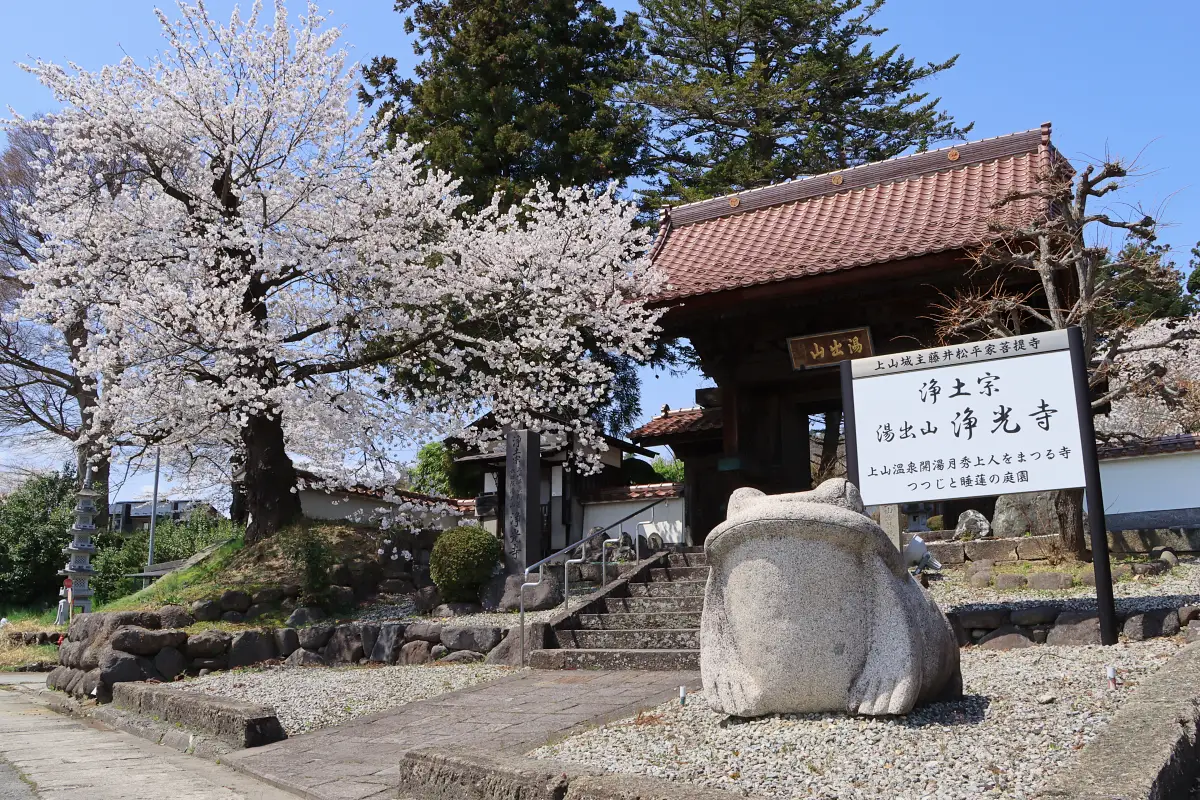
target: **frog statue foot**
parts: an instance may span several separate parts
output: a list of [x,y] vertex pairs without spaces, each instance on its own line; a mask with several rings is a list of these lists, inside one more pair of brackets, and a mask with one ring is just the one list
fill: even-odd
[[843,479],[833,479],[808,492],[768,496],[754,489],[738,489],[729,500],[727,520],[712,531],[704,545],[710,566],[700,632],[701,669],[706,701],[715,711],[748,718],[772,713],[847,712],[869,715],[902,714],[923,703],[962,695],[957,640],[947,618],[908,572],[901,557],[880,527],[866,516],[856,487]]

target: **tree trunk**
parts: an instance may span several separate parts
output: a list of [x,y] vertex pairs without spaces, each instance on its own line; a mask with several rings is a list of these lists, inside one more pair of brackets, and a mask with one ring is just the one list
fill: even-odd
[[1082,561],[1089,561],[1091,557],[1087,546],[1088,536],[1083,519],[1083,506],[1084,490],[1080,488],[1051,492],[1051,510],[1057,522],[1057,527],[1064,552],[1071,555]]
[[823,481],[833,476],[834,470],[837,463],[838,449],[840,440],[841,410],[826,411],[824,415],[825,430],[823,438],[819,469],[819,479]]
[[85,449],[77,446],[76,452],[77,486],[83,488],[89,469],[95,469],[91,474],[91,488],[99,493],[96,503],[97,512],[94,516],[93,521],[98,530],[107,530],[108,524],[110,499],[109,494],[111,463],[107,453],[103,454],[99,461],[94,463],[89,463],[88,454]]
[[299,519],[302,515],[294,465],[286,452],[281,419],[277,416],[252,416],[241,433],[246,463],[244,487],[249,523],[245,536],[245,544],[251,544],[263,540],[281,528]]
[[231,521],[244,526],[248,520],[248,513],[245,483],[245,460],[241,452],[237,451],[230,459],[231,473],[231,494],[230,515]]

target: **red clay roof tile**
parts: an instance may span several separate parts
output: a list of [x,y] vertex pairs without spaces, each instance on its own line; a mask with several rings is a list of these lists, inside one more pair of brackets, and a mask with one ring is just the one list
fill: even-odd
[[606,488],[593,493],[587,497],[586,502],[610,502],[681,497],[683,495],[684,483],[660,483],[658,484],[646,484]]
[[997,205],[1005,196],[1034,188],[1043,165],[1052,153],[1049,124],[1040,129],[984,140],[793,181],[672,209],[664,215],[664,223],[651,255],[656,265],[666,272],[669,287],[658,299],[666,301],[974,246],[993,236],[990,224],[1023,225],[1045,211],[1039,199],[1024,199]]
[[643,442],[666,436],[674,436],[686,433],[697,433],[705,431],[719,430],[722,426],[722,414],[719,408],[704,409],[700,408],[691,408],[666,412],[662,415],[653,419],[630,433],[629,438],[634,441]]

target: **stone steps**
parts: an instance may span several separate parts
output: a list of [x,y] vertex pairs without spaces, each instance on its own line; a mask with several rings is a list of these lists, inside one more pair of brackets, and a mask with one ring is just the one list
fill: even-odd
[[667,629],[699,628],[701,616],[700,612],[664,612],[634,613],[618,612],[603,614],[581,614],[578,618],[579,628],[585,630]]
[[668,562],[671,567],[707,566],[707,555],[702,551],[698,552],[687,552],[673,553],[669,555]]
[[668,649],[559,649],[555,650],[536,650],[530,653],[530,667],[541,669],[603,669],[626,670],[687,670],[694,671],[699,669],[699,649],[672,650]]
[[708,565],[702,566],[671,566],[667,568],[651,570],[651,582],[678,581],[706,581],[709,573]]
[[700,613],[703,609],[703,595],[677,596],[614,598],[605,598],[606,613],[659,613],[682,612]]
[[699,630],[694,629],[626,629],[604,630],[559,630],[555,632],[560,648],[603,650],[608,649],[631,650],[690,650],[699,648]]
[[640,583],[629,583],[629,589],[631,596],[652,598],[657,597],[686,597],[691,596],[702,597],[705,590],[706,581],[680,580]]
[[708,568],[703,549],[690,548],[670,553],[649,571],[645,582],[626,584],[627,597],[605,597],[603,613],[577,613],[553,631],[557,648],[533,651],[529,661],[531,667],[547,669],[581,669],[696,670],[699,666],[699,633]]

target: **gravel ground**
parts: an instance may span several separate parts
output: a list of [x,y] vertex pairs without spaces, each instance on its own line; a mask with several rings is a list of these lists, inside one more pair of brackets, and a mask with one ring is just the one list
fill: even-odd
[[[818,798],[1030,798],[1105,724],[1136,683],[1163,664],[1181,645],[1177,641],[1161,639],[1111,647],[1031,648],[1000,653],[974,649],[962,653],[967,696],[960,701],[929,706],[902,717],[884,719],[850,717],[838,714],[774,716],[739,722],[710,711],[698,695],[690,696],[686,707],[673,703],[534,751],[533,757],[580,763],[617,772],[644,774],[762,796]],[[1104,675],[1106,664],[1115,664],[1124,683],[1115,692],[1108,690]]]
[[[929,592],[943,610],[949,611],[959,607],[1005,603],[1017,601],[1061,600],[1064,606],[1081,610],[1095,607],[1095,591],[1093,587],[1081,586],[1058,592],[1027,590],[999,591],[992,587],[974,588],[967,584],[965,570],[956,568],[943,571],[940,579],[930,580]],[[1139,611],[1189,604],[1200,604],[1200,558],[1181,558],[1178,565],[1167,573],[1155,576],[1140,576],[1114,584],[1114,594],[1117,599],[1118,610]]]
[[194,691],[267,705],[274,709],[285,731],[293,735],[341,723],[351,719],[464,688],[510,674],[510,669],[496,666],[447,664],[443,665],[372,667],[269,667],[264,669],[213,673],[204,677],[169,685],[184,691]]

